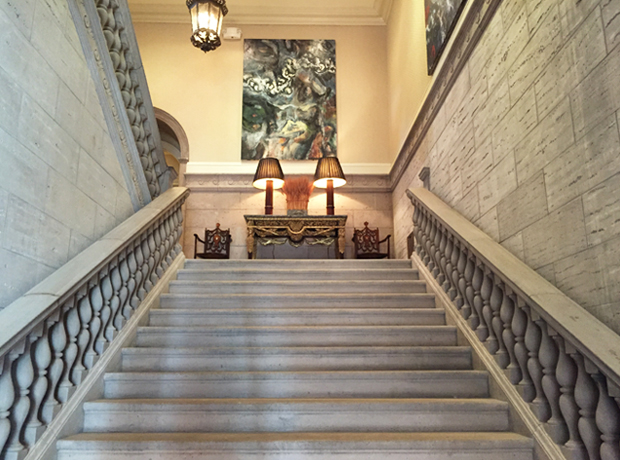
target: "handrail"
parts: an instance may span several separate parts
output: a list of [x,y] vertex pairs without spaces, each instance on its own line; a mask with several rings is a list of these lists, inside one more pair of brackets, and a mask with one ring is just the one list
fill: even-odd
[[180,239],[183,219],[181,207],[189,193],[187,188],[174,188],[167,191],[114,229],[0,312],[0,458],[19,459],[36,441],[94,364],[177,256],[181,253]]
[[428,190],[412,189],[406,192],[415,208],[413,217],[416,253],[451,299],[461,314],[525,400],[553,439],[570,460],[620,460],[620,337]]

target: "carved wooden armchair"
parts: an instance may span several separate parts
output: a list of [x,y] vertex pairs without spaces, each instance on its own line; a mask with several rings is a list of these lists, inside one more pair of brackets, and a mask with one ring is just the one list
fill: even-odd
[[[364,229],[354,229],[354,236],[352,240],[355,244],[355,255],[357,259],[372,259],[389,258],[390,250],[390,242],[391,234],[382,240],[380,240],[378,228],[374,229],[368,228],[368,222],[364,222]],[[380,244],[386,242],[387,242],[387,252],[380,252]]]
[[[218,222],[214,230],[205,229],[205,236],[203,241],[197,234],[194,234],[195,241],[194,248],[194,259],[198,258],[205,259],[230,259],[230,244],[232,240],[230,233],[230,229],[226,230],[222,230]],[[198,252],[197,249],[199,242],[203,244],[204,252]]]

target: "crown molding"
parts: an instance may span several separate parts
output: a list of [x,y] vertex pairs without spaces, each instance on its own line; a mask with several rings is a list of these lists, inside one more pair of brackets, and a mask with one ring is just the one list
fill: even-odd
[[[291,3],[282,4],[275,0],[271,2],[265,2],[258,6],[254,3],[235,5],[229,1],[229,13],[225,19],[225,25],[311,25],[326,26],[331,25],[354,26],[385,26],[389,17],[393,0],[380,0],[350,1],[348,6],[331,6],[334,2],[329,2],[329,6],[321,5],[312,7]],[[184,2],[180,2],[176,0],[165,0],[160,3],[146,3],[142,0],[129,0],[133,22],[138,23],[189,23],[190,17]]]
[[[185,185],[193,193],[256,193],[257,190],[252,186],[254,172],[251,173],[205,174],[194,173],[185,175]],[[389,175],[376,174],[367,174],[347,175],[347,184],[337,190],[344,193],[390,193]]]
[[[210,175],[227,174],[249,174],[254,175],[258,162],[254,161],[232,162],[189,162],[187,165],[186,175],[193,175],[206,174]],[[343,170],[347,176],[352,175],[363,175],[388,176],[392,165],[388,163],[342,163]],[[302,174],[313,175],[316,169],[316,161],[281,161],[281,165],[285,174]]]

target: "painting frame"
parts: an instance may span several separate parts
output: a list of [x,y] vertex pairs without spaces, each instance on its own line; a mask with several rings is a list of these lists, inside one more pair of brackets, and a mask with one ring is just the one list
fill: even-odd
[[466,4],[467,0],[424,0],[427,61],[427,69],[429,77],[433,74],[449,41],[460,16]]
[[258,160],[266,156],[283,160],[317,160],[324,156],[337,156],[336,59],[336,41],[326,39],[304,40],[282,39],[244,39],[244,47],[241,161]]

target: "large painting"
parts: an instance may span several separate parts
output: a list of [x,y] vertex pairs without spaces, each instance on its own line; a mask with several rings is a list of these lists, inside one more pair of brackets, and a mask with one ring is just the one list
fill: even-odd
[[273,40],[245,39],[244,47],[242,160],[257,160],[264,157],[273,157],[285,160],[310,160],[337,154],[336,99],[336,63],[335,40]]
[[426,32],[428,74],[432,75],[451,34],[466,0],[425,0]]

